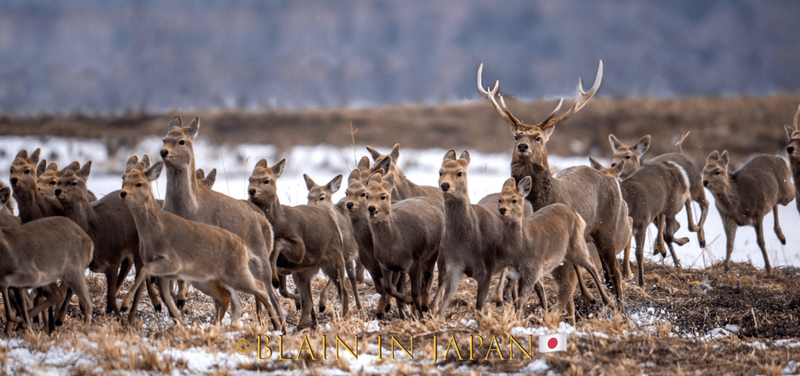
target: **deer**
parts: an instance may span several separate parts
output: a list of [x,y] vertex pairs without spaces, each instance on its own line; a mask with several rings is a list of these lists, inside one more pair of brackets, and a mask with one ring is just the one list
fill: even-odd
[[10,170],[11,174],[10,179],[13,195],[19,208],[20,218],[24,224],[33,220],[56,215],[63,216],[63,209],[57,201],[47,200],[45,196],[41,194],[37,188],[37,165],[41,150],[37,148],[34,152],[29,155],[26,150],[21,150],[15,157]]
[[[278,316],[270,317],[273,327],[279,330],[284,326],[285,320],[278,296],[272,286],[273,271],[271,262],[275,256],[272,225],[257,209],[246,202],[235,199],[206,187],[197,180],[193,145],[200,128],[200,120],[196,116],[188,125],[184,126],[180,117],[176,116],[170,121],[160,154],[166,168],[167,182],[164,210],[190,220],[220,227],[237,235],[246,243],[249,254],[250,271],[253,276],[267,285],[267,291],[271,305],[268,309],[276,312]],[[236,322],[241,316],[241,305],[235,292],[232,296],[232,306],[231,319]],[[177,304],[182,307],[185,303],[185,297],[179,294]]]
[[[384,288],[380,265],[376,259],[372,234],[370,227],[367,206],[367,184],[370,174],[369,158],[363,157],[360,161],[357,169],[352,170],[348,178],[348,185],[345,192],[344,206],[353,228],[353,233],[359,247],[359,259],[372,277],[375,289],[380,296],[376,311],[376,319],[385,320],[386,312],[391,309],[391,296],[387,291],[388,287]],[[393,273],[396,278],[395,289],[401,294],[405,295],[405,273]],[[405,304],[398,300],[399,316],[405,318],[404,310]],[[382,169],[379,173],[383,174]]]
[[[42,158],[37,167],[37,188],[47,201],[52,201],[52,205],[61,205],[55,194],[55,190],[57,189],[57,183],[60,177],[61,173],[56,162],[52,162],[48,165],[46,160]],[[98,201],[96,195],[91,191],[87,189],[87,195],[90,202]]]
[[430,197],[441,200],[442,196],[438,187],[428,186],[420,186],[408,180],[396,165],[399,157],[400,144],[395,144],[389,154],[386,155],[382,154],[370,146],[366,146],[374,161],[374,165],[371,172],[377,172],[380,168],[386,173],[392,173],[395,177],[395,187],[392,193],[392,199],[397,201],[413,197]]
[[[72,163],[59,172],[59,177],[54,194],[60,202],[66,216],[81,227],[91,238],[94,250],[89,269],[94,272],[103,273],[107,279],[106,314],[113,313],[118,316],[122,315],[116,299],[118,290],[124,281],[132,265],[136,266],[137,274],[141,272],[142,262],[139,252],[140,244],[140,236],[129,209],[117,191],[111,192],[98,201],[90,202],[87,185],[91,170],[92,162],[90,161],[81,166],[77,161]],[[161,304],[152,284],[147,280],[147,288],[154,310],[160,312],[162,308]],[[140,163],[137,156],[132,156],[125,165],[129,171],[134,165]],[[150,162],[149,156],[145,155],[141,163],[149,168]],[[132,307],[135,311],[137,305]]]
[[199,184],[207,188],[208,189],[212,189],[215,183],[216,179],[216,172],[217,174],[216,167],[209,172],[206,177],[205,173],[203,169],[197,169],[196,174],[196,178]]
[[[599,89],[603,76],[602,59],[599,64],[594,84],[588,92],[584,92],[582,84],[579,78],[579,96],[567,112],[556,117],[563,103],[563,98],[552,112],[542,121],[533,125],[525,124],[513,115],[506,105],[502,95],[498,95],[499,79],[493,87],[484,89],[482,83],[483,63],[479,66],[477,74],[477,85],[480,93],[487,98],[500,118],[509,123],[511,132],[514,137],[511,166],[512,177],[518,182],[526,176],[531,176],[532,186],[526,197],[535,211],[554,203],[562,203],[573,207],[586,222],[585,235],[591,249],[596,249],[620,303],[623,296],[622,285],[616,254],[624,249],[631,237],[626,205],[621,196],[618,184],[614,179],[587,166],[577,166],[561,170],[553,177],[547,158],[546,144],[557,125],[565,121],[583,108]],[[566,308],[568,316],[574,317],[574,305],[570,299],[575,284],[567,281],[575,279],[572,264],[566,262],[553,272],[555,278],[565,290],[559,292],[558,310]]]
[[[644,259],[644,247],[647,227],[655,221],[658,231],[655,241],[655,252],[665,255],[664,241],[668,246],[676,268],[680,269],[680,264],[673,247],[673,234],[665,230],[665,222],[676,222],[675,217],[691,199],[689,178],[683,167],[674,161],[666,162],[648,162],[619,183],[622,196],[628,207],[628,215],[632,221],[632,237],[637,241],[636,253],[638,272],[638,283],[640,287],[644,285],[643,265]],[[618,176],[628,162],[623,160],[610,169],[605,169],[598,161],[590,157],[592,167],[611,176]],[[626,262],[629,262],[629,247],[626,247]]]
[[[315,274],[321,269],[329,279],[333,281],[337,289],[342,306],[341,311],[342,316],[347,316],[349,312],[349,299],[344,285],[345,263],[343,255],[343,240],[334,217],[325,209],[319,206],[308,205],[288,206],[281,204],[277,194],[277,180],[282,176],[287,160],[283,158],[271,167],[266,159],[262,159],[257,162],[249,179],[248,193],[250,202],[256,205],[262,211],[274,230],[275,247],[278,252],[275,262],[278,268],[291,272],[299,293],[301,313],[298,328],[309,326],[316,327],[316,316],[313,312],[311,286],[311,282]],[[283,287],[281,292],[289,293]]]
[[[705,192],[701,184],[701,178],[700,170],[694,162],[683,154],[682,144],[690,132],[686,131],[676,145],[679,147],[680,153],[668,153],[657,156],[643,163],[652,163],[673,162],[680,166],[689,178],[691,199],[699,204],[701,211],[700,217],[696,225],[693,218],[691,201],[686,204],[687,221],[690,232],[696,232],[700,248],[705,247],[705,235],[703,227],[709,210],[709,203],[705,196]],[[609,141],[613,154],[611,167],[625,160],[625,167],[620,175],[621,180],[627,178],[630,174],[639,169],[643,164],[641,156],[649,149],[651,138],[648,134],[640,138],[636,144],[628,145],[620,142],[613,134],[609,134]],[[682,246],[689,241],[685,238],[673,238],[675,233],[681,226],[676,220],[668,219],[664,234],[672,238],[672,242]]]
[[[800,105],[794,117],[793,126],[785,125],[785,130],[789,141],[786,149],[788,156],[790,168],[792,175],[795,188],[795,197],[800,197],[800,130],[798,127],[798,120],[800,117]],[[800,200],[796,200],[797,209],[800,213]]]
[[[483,309],[493,275],[503,269],[500,245],[503,233],[503,223],[497,210],[498,201],[487,202],[482,205],[471,205],[468,193],[467,170],[471,160],[470,155],[465,149],[457,160],[455,150],[450,150],[445,154],[439,173],[439,185],[443,194],[445,213],[445,232],[442,251],[446,267],[446,273],[444,289],[444,293],[438,306],[437,318],[444,319],[447,308],[457,292],[458,285],[465,274],[475,279],[478,285],[475,308],[479,311]],[[545,308],[547,304],[542,286],[537,279],[536,290]],[[532,214],[529,203],[522,215],[526,217]]]
[[[366,196],[370,230],[372,234],[374,255],[380,267],[383,280],[382,284],[387,293],[405,304],[413,304],[416,312],[419,316],[429,311],[429,293],[433,275],[433,270],[441,251],[445,227],[442,200],[426,196],[410,198],[393,203],[391,198],[395,188],[395,175],[388,171],[383,177],[378,173],[373,174],[368,180]],[[411,286],[411,297],[399,293],[393,283],[393,273],[408,272]]]
[[615,310],[615,304],[609,297],[602,286],[599,275],[593,264],[584,235],[587,224],[574,208],[564,204],[556,203],[540,208],[529,219],[524,217],[524,202],[533,186],[531,176],[526,176],[517,183],[513,177],[508,179],[504,183],[498,203],[500,217],[503,224],[502,237],[500,244],[503,262],[519,274],[519,298],[516,302],[516,308],[520,318],[535,283],[539,282],[543,275],[552,271],[565,261],[586,269],[595,281],[604,303]]
[[[145,171],[136,166],[123,175],[123,184],[119,194],[130,210],[140,236],[139,252],[144,264],[133,285],[123,301],[123,305],[128,306],[147,277],[151,276],[179,278],[191,282],[194,287],[212,297],[215,302],[215,324],[219,326],[231,300],[231,290],[240,291],[254,295],[258,304],[263,305],[274,323],[278,318],[278,313],[273,310],[265,284],[254,277],[250,270],[249,251],[245,242],[237,235],[219,227],[189,220],[164,210],[155,200],[152,190],[152,182],[158,179],[165,165],[160,160]],[[171,299],[163,298],[173,318],[182,325],[186,325]],[[167,291],[166,278],[159,278],[161,291]]]
[[729,171],[729,157],[726,149],[721,153],[715,150],[707,158],[703,171],[703,186],[711,192],[715,200],[715,205],[721,217],[726,237],[726,258],[723,264],[728,271],[729,263],[735,240],[736,231],[739,226],[753,226],[756,232],[757,242],[764,258],[766,273],[769,277],[772,270],[765,246],[763,230],[763,217],[773,210],[774,220],[774,232],[783,245],[787,244],[778,219],[778,205],[787,206],[795,197],[795,188],[791,182],[791,173],[785,161],[779,157],[771,155],[757,155],[736,171]]
[[[343,179],[343,175],[339,174],[323,186],[317,185],[309,175],[305,174],[303,175],[308,191],[308,205],[317,205],[323,208],[332,216],[336,223],[343,241],[343,257],[345,261],[346,273],[351,285],[357,309],[361,310],[361,303],[357,287],[358,283],[354,265],[355,261],[358,257],[358,245],[354,236],[352,225],[348,217],[340,211],[333,203],[332,198],[333,194],[339,190]],[[324,313],[325,307],[325,299],[330,289],[334,287],[333,281],[329,280],[320,296],[319,311]]]
[[[6,313],[10,312],[9,290],[12,286],[21,289],[30,289],[54,285],[59,281],[78,295],[81,312],[84,316],[84,331],[89,331],[92,319],[92,303],[86,283],[84,272],[91,261],[93,249],[91,239],[78,225],[64,217],[49,217],[30,221],[19,226],[0,229],[0,257],[3,261],[0,265],[0,289],[3,293]],[[31,322],[25,299],[19,299],[22,305],[19,311],[27,327],[31,329]],[[6,322],[6,336],[11,334],[11,321]]]

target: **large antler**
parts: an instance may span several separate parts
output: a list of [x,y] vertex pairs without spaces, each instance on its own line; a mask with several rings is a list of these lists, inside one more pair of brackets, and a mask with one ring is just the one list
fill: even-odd
[[483,64],[481,63],[478,69],[477,76],[477,83],[479,91],[488,99],[489,99],[499,116],[514,126],[519,126],[538,127],[545,129],[552,127],[566,120],[585,106],[597,91],[601,84],[603,76],[603,62],[600,60],[594,84],[588,92],[584,92],[581,80],[579,76],[579,85],[578,87],[580,95],[576,100],[572,107],[564,114],[554,119],[554,117],[561,107],[563,103],[563,97],[552,112],[541,122],[533,126],[525,124],[512,115],[504,101],[502,95],[500,95],[499,104],[495,97],[499,89],[499,80],[496,81],[494,88],[490,89],[483,89],[482,80],[482,74]]

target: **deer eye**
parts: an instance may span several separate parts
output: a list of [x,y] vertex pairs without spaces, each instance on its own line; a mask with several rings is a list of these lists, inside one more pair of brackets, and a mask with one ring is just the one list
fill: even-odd
[[626,159],[630,159],[632,157],[628,155],[624,158]]
[[138,183],[137,185],[136,183],[136,187],[142,187],[142,183]]
[[458,172],[457,175],[457,177],[462,177],[462,172]]
[[513,202],[512,203],[516,204],[517,202],[517,200],[515,199],[511,201]]
[[362,192],[361,197],[366,197],[366,195],[367,194],[363,193]]
[[162,139],[162,143],[165,144],[166,144],[166,139]]
[[266,180],[264,180],[264,184],[269,184],[270,182],[270,180],[268,179]]
[[444,175],[442,173],[440,170],[439,175],[440,177]]
[[184,145],[185,144],[185,140],[180,140],[179,143],[179,145]]
[[325,197],[321,197],[320,196],[319,201],[324,201],[325,199]]
[[77,182],[72,182],[71,185],[73,186],[77,186]]
[[541,142],[541,136],[537,136],[536,139],[537,142]]
[[383,201],[385,201],[387,197],[386,196],[382,196],[381,199]]
[[26,169],[24,172],[24,174],[29,174],[30,172],[30,170]]
[[48,184],[52,185],[56,185],[56,181],[52,181]]
[[717,171],[713,174],[716,175],[720,175],[720,171]]
[[518,141],[518,137],[516,134],[514,137],[515,142],[517,139]]

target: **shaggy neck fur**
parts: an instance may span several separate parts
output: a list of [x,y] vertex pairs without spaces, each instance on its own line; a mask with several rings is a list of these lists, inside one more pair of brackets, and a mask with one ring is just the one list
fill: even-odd
[[546,160],[544,166],[525,161],[514,160],[511,165],[512,176],[518,184],[525,176],[530,176],[532,180],[532,189],[526,198],[531,204],[535,211],[554,202],[552,187],[552,178],[550,170]]

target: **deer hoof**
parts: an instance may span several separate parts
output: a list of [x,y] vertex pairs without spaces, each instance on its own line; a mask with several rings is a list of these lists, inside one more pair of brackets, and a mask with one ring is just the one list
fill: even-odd
[[430,310],[428,306],[422,306],[421,309],[422,313],[426,313]]
[[280,286],[280,285],[279,281],[274,281],[273,279],[272,284],[274,288],[279,288]]
[[185,307],[186,301],[185,299],[178,299],[177,301],[176,299],[176,304],[177,308],[182,309]]
[[706,243],[704,239],[703,241],[701,241],[700,240],[699,245],[701,248],[705,248],[706,247]]
[[129,307],[123,306],[121,307],[120,308],[120,312],[127,312],[128,308]]
[[781,241],[782,245],[786,245],[786,242],[785,237],[782,237],[778,239]]
[[40,317],[36,316],[32,318],[32,323],[35,324],[39,324],[39,318]]
[[63,322],[59,320],[54,320],[55,326],[62,326],[63,324]]
[[320,314],[324,312],[326,310],[326,306],[324,305],[320,305],[319,308],[319,312]]
[[384,320],[385,318],[385,314],[383,313],[377,313],[376,316],[377,319],[380,320]]
[[154,310],[157,312],[161,312],[162,310],[162,305],[160,303],[155,306],[154,305]]
[[504,301],[500,300],[495,302],[496,307],[502,307],[504,305]]
[[297,311],[300,311],[301,310],[301,306],[299,302],[296,301],[295,303],[295,307]]

